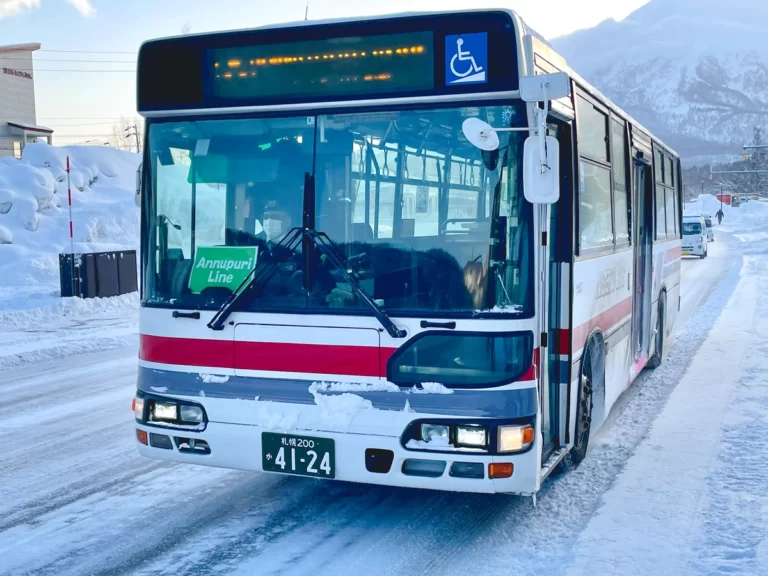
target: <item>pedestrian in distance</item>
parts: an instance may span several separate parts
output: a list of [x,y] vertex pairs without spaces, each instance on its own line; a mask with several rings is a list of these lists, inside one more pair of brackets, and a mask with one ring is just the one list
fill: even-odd
[[723,214],[722,208],[721,208],[717,210],[716,216],[718,220],[718,225],[720,225],[724,217],[724,212]]

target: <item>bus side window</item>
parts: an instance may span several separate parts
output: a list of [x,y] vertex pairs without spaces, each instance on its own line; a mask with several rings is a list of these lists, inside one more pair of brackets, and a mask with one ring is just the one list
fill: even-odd
[[629,190],[627,179],[628,172],[627,167],[628,158],[627,153],[625,124],[612,119],[611,124],[611,140],[612,152],[611,156],[613,177],[614,218],[617,244],[622,244],[630,241],[629,226],[629,204],[628,200]]

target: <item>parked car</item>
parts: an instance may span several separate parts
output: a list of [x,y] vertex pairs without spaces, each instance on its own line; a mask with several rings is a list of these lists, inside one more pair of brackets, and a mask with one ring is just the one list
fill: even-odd
[[708,241],[712,242],[715,240],[712,220],[712,216],[709,214],[704,214],[700,215],[704,218],[706,229],[706,233]]
[[708,244],[706,223],[703,216],[684,216],[683,221],[682,252],[683,256],[691,255],[698,256],[702,259],[707,257],[708,253]]

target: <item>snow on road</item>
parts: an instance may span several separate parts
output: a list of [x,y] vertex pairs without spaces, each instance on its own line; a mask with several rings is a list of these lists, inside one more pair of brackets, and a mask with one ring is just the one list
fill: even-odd
[[[580,574],[583,566],[601,566],[589,574],[647,574],[637,537],[653,543],[667,537],[688,554],[673,558],[679,574],[711,574],[714,567],[755,574],[768,563],[765,545],[766,505],[759,466],[764,466],[768,395],[758,354],[768,353],[768,328],[756,326],[742,356],[744,378],[714,377],[700,386],[707,394],[698,394],[696,375],[719,355],[724,344],[705,340],[727,302],[749,309],[749,290],[764,290],[768,254],[751,254],[742,273],[740,241],[728,246],[720,237],[707,260],[685,262],[681,320],[664,366],[643,376],[622,398],[591,445],[590,456],[576,472],[547,480],[535,509],[528,498],[452,494],[339,483],[184,466],[141,459],[135,452],[130,401],[135,385],[135,345],[5,369],[0,374],[0,431],[7,447],[0,455],[0,574],[364,574],[462,574],[483,571],[516,574]],[[693,491],[659,518],[651,514],[675,495],[672,485]],[[708,443],[688,441],[680,448],[680,425],[707,432]],[[633,480],[671,484],[661,494]],[[686,518],[669,518],[681,511],[689,515],[688,531],[671,529]],[[732,339],[748,329],[747,322],[732,329]],[[676,467],[678,454],[696,470]],[[738,363],[735,355],[723,363],[722,371]],[[717,421],[723,424],[722,442],[717,442]],[[768,313],[761,305],[751,321]],[[610,564],[617,555],[626,564]],[[670,573],[655,566],[654,575]],[[711,416],[709,429],[701,414]]]
[[18,310],[0,313],[0,369],[32,362],[66,357],[82,352],[103,350],[138,343],[138,327],[137,314],[139,302],[137,293],[106,299],[94,299],[56,298],[56,303],[28,310]]
[[[611,490],[603,496],[603,506],[578,537],[575,562],[567,574],[575,576],[599,573],[622,574],[757,574],[761,572],[756,548],[768,546],[768,498],[765,494],[768,483],[764,476],[768,447],[753,440],[768,431],[764,408],[768,390],[765,355],[768,333],[764,323],[757,320],[768,312],[768,307],[756,297],[768,288],[765,258],[759,265],[750,258],[745,262],[746,270],[729,302],[645,440],[639,446]],[[733,421],[727,430],[722,430],[728,413]],[[740,387],[744,400],[732,402]]]

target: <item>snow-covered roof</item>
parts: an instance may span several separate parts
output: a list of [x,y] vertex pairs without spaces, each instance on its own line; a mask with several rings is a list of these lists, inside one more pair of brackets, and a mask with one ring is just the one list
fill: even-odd
[[51,128],[46,127],[32,124],[16,122],[7,122],[8,126],[21,129],[26,131],[37,132],[51,134],[55,131]]
[[24,44],[20,44],[0,46],[0,53],[4,52],[23,51],[38,51],[41,47],[41,43],[26,43]]

